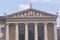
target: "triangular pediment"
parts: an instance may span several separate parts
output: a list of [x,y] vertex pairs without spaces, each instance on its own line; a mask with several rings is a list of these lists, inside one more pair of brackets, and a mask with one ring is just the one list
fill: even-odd
[[5,16],[8,17],[29,17],[30,16],[35,17],[39,16],[40,17],[50,17],[57,16],[46,12],[45,12],[34,9],[28,9],[18,12],[14,13],[10,15]]

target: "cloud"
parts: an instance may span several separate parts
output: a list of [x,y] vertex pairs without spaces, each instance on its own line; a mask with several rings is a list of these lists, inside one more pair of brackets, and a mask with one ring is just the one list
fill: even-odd
[[60,11],[58,11],[58,15],[60,16]]
[[41,2],[51,2],[51,0],[41,0]]
[[46,3],[56,3],[56,4],[60,2],[60,0],[41,0],[41,2]]
[[29,0],[32,2],[36,2],[47,3],[54,3],[55,4],[60,3],[60,0]]
[[29,0],[32,2],[38,2],[40,0]]
[[19,5],[19,7],[22,11],[23,10],[30,8],[30,5],[26,5],[23,4]]

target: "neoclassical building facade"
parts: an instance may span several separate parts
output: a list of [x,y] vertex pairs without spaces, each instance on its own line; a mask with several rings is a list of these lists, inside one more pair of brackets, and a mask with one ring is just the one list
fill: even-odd
[[[31,8],[28,9],[14,13],[10,15],[2,16],[4,17],[0,16],[0,31],[1,29],[0,34],[0,38],[4,38],[4,40],[57,40],[57,33],[56,26],[57,28],[56,24],[57,25],[56,21],[57,17],[57,15],[48,13],[43,11],[41,11]],[[3,29],[5,30],[2,30]]]

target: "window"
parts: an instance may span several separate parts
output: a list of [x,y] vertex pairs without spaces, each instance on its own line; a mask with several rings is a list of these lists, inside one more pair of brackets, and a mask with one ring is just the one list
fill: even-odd
[[4,33],[5,32],[5,28],[3,26],[1,29],[1,33]]
[[6,40],[4,38],[0,38],[0,40]]
[[34,40],[34,25],[29,25],[28,28],[28,40]]
[[44,40],[44,27],[40,25],[38,25],[38,40]]
[[25,40],[25,29],[24,25],[20,25],[19,28],[19,40]]

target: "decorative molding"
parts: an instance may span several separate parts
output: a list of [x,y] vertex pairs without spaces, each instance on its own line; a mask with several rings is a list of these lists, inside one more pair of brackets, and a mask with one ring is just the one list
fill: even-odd
[[55,25],[57,25],[57,23],[52,23]]
[[18,17],[29,17],[27,16],[31,17],[29,16],[35,17],[39,17],[37,16],[42,17],[55,17],[49,14],[43,13],[39,13],[41,12],[35,11],[30,10],[26,12],[21,13],[23,12],[19,13],[17,13],[13,15],[9,16],[6,16],[10,18],[13,17],[11,18]]

